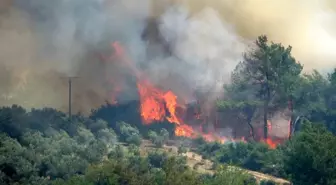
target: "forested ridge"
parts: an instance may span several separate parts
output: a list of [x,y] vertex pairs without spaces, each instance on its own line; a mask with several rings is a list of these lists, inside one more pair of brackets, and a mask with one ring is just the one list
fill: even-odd
[[[224,116],[236,118],[233,123],[249,129],[250,134],[246,142],[207,142],[202,137],[195,139],[175,137],[174,132],[175,125],[167,122],[161,124],[143,125],[137,111],[139,105],[135,102],[118,106],[108,104],[92,111],[91,116],[73,115],[71,120],[65,113],[50,108],[26,110],[19,105],[0,108],[0,184],[9,185],[64,185],[202,185],[237,185],[276,184],[270,181],[257,182],[255,178],[246,172],[229,168],[229,166],[236,166],[286,179],[297,185],[336,185],[336,69],[326,75],[318,72],[304,73],[303,67],[291,54],[292,48],[268,41],[266,36],[259,36],[255,42],[256,47],[244,53],[244,60],[238,64],[232,74],[230,83],[224,86],[225,97],[217,102],[218,113]],[[268,119],[279,112],[284,112],[289,119],[289,130],[274,149],[261,140],[270,139]],[[192,149],[206,159],[213,161],[213,174],[203,174],[189,167],[183,154]],[[144,139],[150,140],[158,149],[172,140],[178,148],[178,155],[170,155],[157,149],[143,156],[140,146]],[[255,122],[262,122],[262,135],[258,135]]]

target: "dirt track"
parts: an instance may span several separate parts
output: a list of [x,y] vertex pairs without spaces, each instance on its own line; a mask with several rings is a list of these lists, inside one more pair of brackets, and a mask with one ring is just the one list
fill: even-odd
[[[187,157],[187,165],[201,173],[205,173],[214,174],[214,172],[212,169],[213,164],[210,160],[202,159],[202,156],[196,153],[192,152],[188,152],[184,154],[181,154]],[[288,185],[291,183],[290,182],[284,179],[274,177],[274,176],[269,175],[254,171],[243,169],[237,167],[233,167],[233,168],[237,168],[242,170],[254,176],[259,183],[262,180],[271,180],[281,185]],[[155,148],[151,142],[147,140],[144,140],[141,146],[141,150],[143,154],[146,153],[151,150],[155,149]],[[175,146],[164,146],[163,149],[167,152],[177,155],[178,153],[178,148]]]

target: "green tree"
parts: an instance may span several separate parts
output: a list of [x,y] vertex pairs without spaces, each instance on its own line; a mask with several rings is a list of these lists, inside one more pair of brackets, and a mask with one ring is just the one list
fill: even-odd
[[323,118],[321,113],[326,112],[327,109],[326,104],[326,100],[324,95],[328,87],[328,80],[323,77],[318,71],[314,71],[310,74],[304,74],[301,78],[297,88],[294,94],[294,103],[296,106],[296,115],[300,115],[306,117],[312,121],[317,122],[321,121]]
[[[300,80],[298,87],[295,92],[293,97],[293,101],[295,105],[295,115],[298,116],[303,117],[315,123],[322,123],[326,125],[329,130],[336,134],[336,97],[335,93],[336,89],[336,81],[335,83],[336,69],[332,73],[328,74],[327,78],[321,74],[317,71],[313,71],[312,73],[303,75]],[[296,125],[297,129],[299,129],[300,121],[298,121]]]
[[335,95],[336,89],[336,67],[333,72],[328,75],[328,83],[329,85],[326,91],[325,92],[326,104],[327,110],[325,115],[325,119],[324,121],[328,129],[335,134],[336,134],[336,93]]
[[336,184],[336,173],[335,175],[336,167],[336,137],[330,132],[324,126],[320,124],[315,124],[305,123],[302,131],[297,134],[287,143],[287,147],[284,151],[285,156],[284,167],[285,171],[289,174],[293,183],[296,184],[314,185],[319,184]]
[[164,163],[168,158],[168,157],[167,153],[159,151],[153,151],[155,152],[150,152],[148,155],[148,157],[150,164],[156,168],[162,168],[162,167]]
[[157,134],[157,133],[153,131],[149,131],[148,134],[148,136],[151,142],[155,145],[157,146],[155,147],[161,147],[163,143],[163,139],[162,141],[161,139]]
[[219,166],[217,170],[216,171],[214,178],[213,178],[209,181],[205,183],[208,185],[222,185],[220,184],[227,185],[257,185],[256,181],[255,180],[251,180],[251,176],[244,172],[240,169],[232,167],[226,166]]
[[178,149],[178,154],[183,154],[188,152],[188,149],[184,146],[179,146]]
[[160,135],[163,139],[163,142],[166,143],[169,139],[170,135],[169,137],[169,131],[168,133],[167,129],[163,128],[160,130]]
[[35,180],[40,179],[38,180],[42,185],[43,178],[38,176],[38,169],[34,163],[35,158],[34,154],[21,145],[17,140],[11,138],[4,134],[0,134],[0,184],[22,184],[29,183]]
[[196,173],[193,171],[189,170],[184,160],[182,163],[181,159],[174,157],[170,157],[164,162],[163,169],[166,175],[165,177],[165,181],[163,185],[172,185],[170,184],[179,185],[201,185],[202,183],[198,178]]
[[256,47],[252,50],[244,54],[244,59],[236,68],[232,75],[232,82],[236,85],[236,89],[245,90],[246,93],[251,95],[245,97],[248,99],[252,96],[253,101],[256,98],[263,101],[263,111],[264,133],[264,139],[267,139],[268,135],[268,129],[267,125],[268,121],[268,117],[272,110],[276,108],[280,108],[287,104],[282,100],[286,99],[291,101],[292,95],[296,86],[298,79],[303,67],[291,55],[292,46],[285,47],[277,43],[269,43],[266,36],[260,36],[256,41]]
[[108,128],[104,128],[106,129],[99,130],[96,135],[97,135],[97,137],[100,141],[104,142],[106,146],[110,149],[111,149],[111,147],[115,146],[115,143],[116,145],[118,138],[117,140],[117,136],[113,129]]
[[120,134],[120,138],[124,141],[131,144],[140,145],[141,143],[141,136],[139,130],[137,128],[133,127],[129,124],[124,122],[119,122],[118,124],[117,122],[117,127]]
[[275,185],[277,184],[273,181],[269,180],[262,180],[260,183],[260,185]]
[[168,141],[169,137],[169,133],[166,129],[162,128],[164,129],[161,129],[159,134],[158,135],[155,131],[151,131],[151,129],[148,133],[148,136],[149,138],[156,147],[162,147],[164,143],[165,144]]
[[13,105],[12,107],[1,107],[0,110],[0,131],[5,133],[9,136],[13,138],[19,139],[19,138],[23,133],[25,129],[29,127],[29,122],[26,120],[29,120],[27,113],[25,109],[17,105]]
[[57,179],[50,184],[54,185],[94,185],[94,183],[89,181],[84,178],[86,177],[75,175],[77,176],[74,176],[67,180],[61,179]]

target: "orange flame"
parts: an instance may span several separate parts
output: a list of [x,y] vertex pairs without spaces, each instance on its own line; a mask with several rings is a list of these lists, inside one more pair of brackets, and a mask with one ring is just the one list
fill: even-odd
[[172,123],[181,124],[179,120],[176,115],[177,99],[177,97],[173,92],[169,91],[164,95],[164,97],[166,104],[168,110],[170,114],[170,117],[167,117],[167,120]]
[[[156,121],[162,121],[165,119],[173,124],[177,124],[175,132],[175,136],[195,137],[196,136],[195,132],[193,128],[183,123],[182,119],[179,118],[176,114],[176,108],[179,106],[177,102],[177,96],[171,91],[167,91],[165,92],[161,90],[156,88],[146,80],[140,72],[131,64],[130,60],[126,59],[124,55],[124,51],[122,47],[117,41],[111,44],[115,51],[115,56],[116,56],[126,62],[129,68],[133,71],[136,76],[138,80],[137,86],[140,99],[140,113],[144,123],[149,124]],[[168,112],[169,116],[166,115],[166,112]]]
[[193,129],[191,129],[193,128],[187,125],[180,125],[176,127],[175,131],[175,135],[178,136],[182,136],[191,138],[195,138],[197,136],[194,133]]
[[144,123],[149,124],[153,122],[154,121],[163,121],[165,115],[165,111],[164,107],[162,103],[161,92],[153,88],[148,84],[142,84],[138,83],[137,86],[138,86],[138,90],[140,97],[140,103],[141,101],[140,110],[141,116],[144,122]]
[[[271,149],[275,149],[276,148],[279,143],[280,145],[280,141],[275,140],[268,136],[268,138],[263,140],[263,142],[267,144]],[[268,133],[271,133],[272,129],[272,124],[270,120],[268,120],[267,123]]]
[[271,149],[275,149],[277,145],[277,143],[272,140],[273,139],[267,138],[266,141],[264,141]]
[[[219,141],[224,143],[227,138],[217,137],[212,134],[205,134],[200,131],[196,131],[190,126],[184,123],[182,119],[177,116],[176,112],[176,108],[180,106],[177,102],[177,96],[171,91],[164,92],[154,87],[146,81],[140,80],[137,85],[139,90],[140,100],[140,113],[145,124],[149,124],[155,121],[162,121],[165,119],[171,123],[176,124],[175,133],[176,136],[182,136],[191,138],[195,138],[199,136],[203,137],[206,141]],[[165,114],[168,113],[168,115]]]
[[[137,78],[137,86],[140,99],[140,113],[144,124],[150,124],[154,122],[166,120],[171,123],[176,124],[175,131],[175,136],[182,136],[191,138],[195,138],[199,136],[203,137],[207,142],[218,141],[222,143],[229,141],[241,141],[246,142],[245,138],[237,139],[237,140],[225,138],[226,137],[217,136],[213,133],[203,133],[201,128],[198,132],[190,126],[184,123],[182,119],[177,115],[176,108],[179,107],[186,107],[183,105],[178,104],[178,99],[176,95],[171,91],[165,91],[155,88],[144,76],[132,63],[129,59],[126,58],[124,49],[117,41],[111,44],[115,51],[114,56],[108,58],[108,59],[117,58],[123,61],[127,66],[133,73]],[[270,138],[265,141],[271,148],[275,148],[278,142],[272,141]],[[201,119],[201,114],[199,113],[195,115],[196,119]],[[269,130],[272,130],[270,121],[268,125]]]

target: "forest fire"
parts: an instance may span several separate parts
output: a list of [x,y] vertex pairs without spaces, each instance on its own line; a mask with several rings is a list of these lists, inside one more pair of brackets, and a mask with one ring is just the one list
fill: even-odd
[[[190,123],[186,123],[184,117],[187,111],[184,104],[179,103],[179,98],[173,91],[169,90],[163,90],[156,87],[152,84],[150,82],[142,72],[136,68],[132,61],[128,59],[121,44],[118,42],[113,42],[111,45],[114,51],[114,53],[110,58],[102,57],[105,61],[108,60],[117,59],[118,61],[122,61],[124,66],[136,77],[136,84],[140,101],[140,108],[139,106],[140,115],[144,124],[153,124],[164,121],[167,121],[175,125],[175,136],[182,136],[192,138],[202,137],[204,140],[209,142],[216,141],[223,143],[227,141],[240,141],[245,142],[244,136],[238,139],[225,137],[221,135],[211,131],[203,132],[202,123],[198,124]],[[279,142],[273,140],[269,138],[263,142],[268,144],[270,148],[275,148]],[[195,113],[193,119],[198,120],[204,119],[201,112]],[[115,94],[113,94],[113,99],[115,99]],[[271,129],[271,124],[269,124],[269,129]],[[121,89],[117,89],[119,93]]]
[[225,138],[217,136],[217,137],[213,134],[205,134],[200,131],[197,131],[190,126],[185,123],[182,118],[177,115],[177,108],[181,106],[177,102],[177,96],[171,91],[165,92],[155,88],[150,83],[146,81],[140,80],[137,84],[138,89],[140,98],[140,113],[144,123],[146,124],[150,124],[154,122],[166,120],[173,124],[176,124],[175,135],[178,136],[182,136],[186,137],[195,138],[199,136],[203,137],[207,141],[213,141],[218,140],[216,141],[225,142]]

